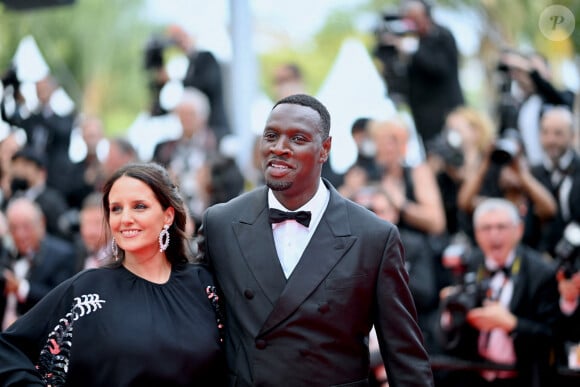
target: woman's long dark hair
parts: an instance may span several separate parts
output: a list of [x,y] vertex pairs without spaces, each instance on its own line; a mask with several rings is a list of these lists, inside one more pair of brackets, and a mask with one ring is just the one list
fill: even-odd
[[[139,180],[144,183],[153,191],[163,210],[173,206],[175,212],[173,224],[169,228],[170,242],[166,252],[167,258],[172,265],[177,264],[183,264],[191,261],[192,257],[188,241],[189,237],[186,231],[187,213],[178,188],[171,179],[166,169],[155,163],[139,163],[130,163],[122,167],[115,172],[104,185],[103,190],[103,208],[107,224],[109,224],[110,215],[109,202],[109,197],[110,191],[114,183],[121,177],[126,176]],[[121,264],[125,257],[125,252],[119,247],[118,260],[112,265],[116,266]]]

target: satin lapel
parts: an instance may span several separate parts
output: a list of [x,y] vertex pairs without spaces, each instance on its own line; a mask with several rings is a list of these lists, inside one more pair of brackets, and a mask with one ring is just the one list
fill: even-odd
[[259,207],[249,208],[247,212],[241,215],[239,222],[233,224],[233,229],[239,243],[241,253],[257,283],[270,301],[273,306],[287,283],[279,261],[276,250],[270,224],[268,220],[267,204],[267,200],[264,194],[264,199],[257,202]]
[[[521,301],[525,295],[525,285],[527,273],[528,268],[521,248],[518,248],[516,252],[518,258],[515,261],[511,271],[511,278],[513,285],[513,292],[512,297],[510,303],[510,310],[514,312],[521,303]],[[516,264],[520,267],[515,267]]]
[[321,283],[333,268],[349,249],[356,239],[351,234],[346,208],[346,201],[331,187],[331,198],[328,206],[313,236],[305,250],[300,260],[289,279],[272,312],[261,329],[262,334],[273,328],[294,312]]

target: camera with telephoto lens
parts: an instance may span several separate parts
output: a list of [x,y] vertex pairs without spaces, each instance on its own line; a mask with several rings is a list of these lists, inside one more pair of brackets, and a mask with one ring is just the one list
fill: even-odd
[[451,244],[444,250],[442,259],[445,261],[451,259],[457,263],[452,267],[454,278],[453,291],[442,300],[440,305],[439,340],[440,344],[445,350],[452,351],[458,347],[461,337],[462,329],[466,324],[467,313],[474,308],[481,306],[486,296],[487,288],[487,282],[479,279],[476,271],[471,271],[472,261],[473,257],[469,246],[462,244]]
[[155,70],[163,67],[164,63],[164,51],[169,47],[174,45],[175,43],[173,39],[166,38],[164,37],[153,35],[147,42],[145,46],[144,55],[144,65],[146,70]]
[[565,278],[569,279],[575,273],[580,269],[580,224],[576,222],[571,222],[565,228],[562,237],[555,247],[555,259],[563,273]]
[[438,135],[428,143],[427,148],[429,153],[439,156],[443,161],[447,165],[457,168],[462,166],[464,162],[464,156],[462,148],[462,139],[460,134],[454,130],[446,128]]
[[521,149],[521,137],[518,129],[508,128],[505,129],[500,138],[495,141],[494,148],[490,156],[492,162],[498,165],[505,165],[510,163],[515,158],[516,158]]
[[386,35],[403,36],[410,34],[413,34],[417,32],[414,22],[409,19],[401,17],[397,12],[385,12],[382,16],[381,20],[378,26],[375,31],[375,35],[377,36],[379,42],[383,42],[386,40],[383,39]]

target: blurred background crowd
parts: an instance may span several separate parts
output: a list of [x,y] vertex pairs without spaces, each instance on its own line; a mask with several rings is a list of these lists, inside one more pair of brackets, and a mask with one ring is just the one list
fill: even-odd
[[[64,279],[81,270],[100,265],[109,254],[110,243],[104,238],[100,191],[103,182],[119,167],[131,161],[156,161],[168,169],[178,184],[189,209],[191,234],[193,241],[204,210],[263,183],[254,146],[274,100],[296,93],[316,94],[332,113],[333,153],[322,174],[344,195],[398,226],[405,248],[410,282],[426,344],[433,357],[438,385],[462,385],[453,374],[471,368],[455,361],[446,362],[447,356],[480,361],[482,371],[517,372],[521,363],[537,367],[534,383],[545,381],[542,371],[548,365],[559,383],[572,383],[580,364],[580,273],[580,170],[578,120],[580,114],[578,61],[579,33],[574,30],[579,4],[561,1],[557,10],[549,1],[350,1],[334,9],[311,43],[292,46],[272,27],[261,35],[269,49],[254,50],[250,14],[268,6],[260,1],[230,1],[231,56],[200,42],[188,22],[155,22],[144,16],[145,1],[107,2],[106,6],[95,0],[59,1],[0,1],[0,65],[2,69],[0,139],[0,320],[4,328]],[[466,313],[483,302],[482,281],[478,281],[478,251],[503,247],[531,249],[540,256],[552,281],[539,285],[526,284],[525,308],[506,302],[511,315],[533,326],[516,338],[515,359],[501,359],[479,352],[472,358],[460,343]],[[523,226],[521,235],[496,236],[486,247],[473,222],[474,209],[486,198],[503,198],[515,205]],[[385,378],[379,365],[370,372],[378,384]],[[491,316],[489,329],[500,328],[500,318]],[[274,13],[268,16],[274,23],[285,16]],[[549,300],[550,310],[537,310]],[[441,316],[454,317],[446,325]]]

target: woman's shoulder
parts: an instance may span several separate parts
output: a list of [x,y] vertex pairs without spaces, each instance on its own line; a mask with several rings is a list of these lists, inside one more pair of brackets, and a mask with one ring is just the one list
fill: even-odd
[[121,272],[111,267],[101,267],[97,268],[86,269],[77,273],[64,282],[75,289],[94,288],[95,286],[102,287],[111,281],[115,281],[116,276],[115,273]]
[[208,265],[203,262],[190,262],[183,264],[179,265],[176,270],[183,273],[188,276],[192,276],[200,279],[203,284],[207,282],[213,284],[213,276]]

